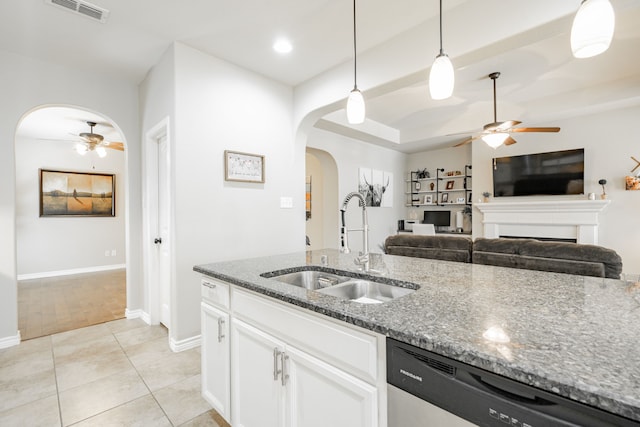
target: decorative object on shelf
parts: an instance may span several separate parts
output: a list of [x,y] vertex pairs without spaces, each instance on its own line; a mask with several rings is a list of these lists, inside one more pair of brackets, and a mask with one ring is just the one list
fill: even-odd
[[431,204],[433,203],[432,196],[433,195],[425,195],[424,198],[424,204]]
[[359,168],[359,175],[358,191],[364,196],[367,207],[393,207],[393,174],[389,172],[376,170],[365,168]]
[[595,200],[596,198],[595,193],[588,193],[588,200]]
[[354,58],[354,87],[348,97],[346,112],[347,112],[347,117],[349,124],[360,124],[364,122],[366,113],[364,98],[357,86],[357,60],[356,37],[356,0],[353,0],[353,36]]
[[225,166],[225,181],[231,181],[261,183],[265,183],[265,156],[224,150]]
[[448,202],[448,193],[442,193],[441,198],[441,203],[443,203],[443,204]]
[[415,182],[415,190],[418,191],[421,189],[421,183],[419,182]]
[[431,98],[435,100],[440,100],[448,98],[452,95],[455,82],[455,75],[452,63],[448,56],[444,53],[442,45],[442,0],[440,0],[440,50],[432,65],[429,76],[429,87]]
[[491,193],[485,191],[485,192],[482,193],[484,203],[488,203],[489,202],[489,198],[491,195]]
[[452,180],[448,181],[447,181],[446,185],[446,189],[449,190],[453,189],[455,182]]
[[425,179],[430,178],[430,174],[427,170],[426,168],[424,169],[416,172],[417,178],[418,179]]
[[465,198],[463,197],[459,197],[456,199],[456,203],[459,203],[464,204],[465,202]]
[[602,193],[600,196],[601,199],[606,199],[607,197],[605,186],[607,184],[607,180],[605,179],[600,179],[598,182],[602,187],[603,192]]
[[456,212],[456,231],[459,232],[463,232],[463,226],[464,218],[463,211],[460,211]]
[[628,190],[640,190],[640,177],[628,176],[625,179],[625,189]]
[[609,47],[614,34],[615,24],[615,14],[612,6],[609,0],[583,0],[579,9],[575,16],[571,30],[571,50],[575,58],[589,58],[600,54],[606,51]]
[[431,191],[435,190],[434,189],[435,184],[432,182],[429,184],[430,190]]
[[40,169],[39,213],[40,217],[50,216],[93,217],[115,217],[115,175],[111,174],[72,172]]

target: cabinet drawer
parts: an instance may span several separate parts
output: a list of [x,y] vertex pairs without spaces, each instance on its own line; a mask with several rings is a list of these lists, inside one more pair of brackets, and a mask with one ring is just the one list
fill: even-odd
[[228,284],[211,278],[202,278],[201,283],[201,295],[203,300],[211,304],[216,305],[225,309],[229,310],[229,290],[230,288]]
[[366,333],[335,323],[329,319],[324,319],[318,315],[304,313],[302,310],[288,307],[283,304],[246,291],[233,288],[234,315],[275,336],[348,373],[367,382],[375,384],[378,376],[377,365],[377,340],[375,335]]

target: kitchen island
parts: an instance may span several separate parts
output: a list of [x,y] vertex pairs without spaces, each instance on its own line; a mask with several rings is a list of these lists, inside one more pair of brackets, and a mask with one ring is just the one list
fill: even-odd
[[[420,288],[412,294],[381,304],[360,304],[262,277],[264,273],[289,271],[314,266],[328,272],[356,271],[353,255],[340,254],[337,250],[323,250],[200,265],[193,269],[207,276],[275,299],[415,346],[520,382],[640,422],[640,289],[618,280],[524,270],[405,257],[372,254],[372,268],[379,272],[378,277],[417,284]],[[499,331],[498,339],[493,338],[492,332]],[[323,255],[328,262],[322,265]]]

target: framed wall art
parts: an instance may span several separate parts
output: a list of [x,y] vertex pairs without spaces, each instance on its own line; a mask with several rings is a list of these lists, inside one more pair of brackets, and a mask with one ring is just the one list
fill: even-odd
[[115,174],[109,174],[62,171],[39,169],[40,180],[39,199],[40,217],[59,216],[70,216],[115,217]]
[[455,182],[454,180],[450,180],[446,182],[446,189],[449,190],[453,189],[454,187]]
[[228,181],[263,183],[265,182],[265,156],[253,154],[237,152],[225,150],[224,154],[225,166],[225,180]]

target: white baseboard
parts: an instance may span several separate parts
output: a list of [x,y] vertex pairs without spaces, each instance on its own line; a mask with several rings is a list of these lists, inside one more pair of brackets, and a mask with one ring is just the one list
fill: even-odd
[[14,346],[19,345],[21,341],[21,338],[20,331],[17,331],[17,334],[13,336],[3,337],[5,338],[0,338],[0,349],[6,348]]
[[16,277],[18,281],[44,278],[78,274],[98,272],[122,269],[126,269],[126,264],[116,264],[114,265],[98,266],[74,269],[47,272],[24,274],[20,274]]
[[133,319],[138,318],[142,319],[145,323],[149,325],[151,324],[150,315],[142,310],[143,309],[129,310],[127,307],[125,310],[125,317],[128,319]]
[[173,352],[179,352],[187,350],[194,348],[199,347],[201,343],[201,334],[193,337],[178,341],[177,341],[172,338],[171,337],[169,341],[170,347]]

